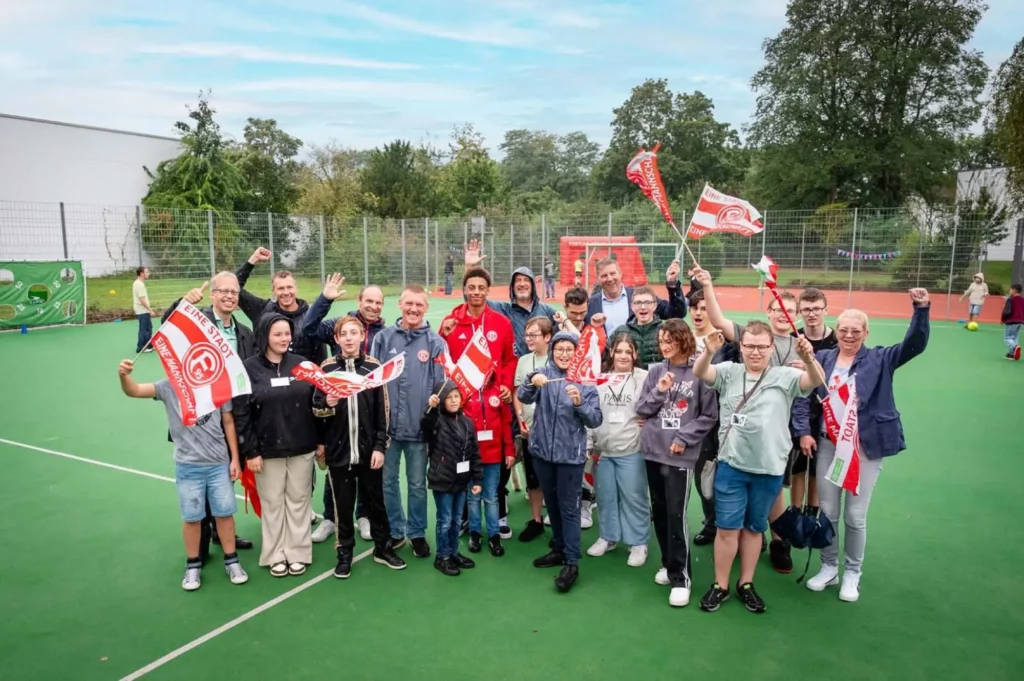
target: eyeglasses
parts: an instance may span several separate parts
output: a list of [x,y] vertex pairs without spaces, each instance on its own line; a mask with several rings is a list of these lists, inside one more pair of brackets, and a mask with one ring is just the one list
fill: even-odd
[[800,309],[800,314],[807,316],[820,314],[824,311],[825,307],[808,307]]
[[[773,307],[768,309],[768,312],[774,314],[783,314],[783,310],[780,308],[775,308]],[[791,317],[796,311],[794,310],[787,309],[785,310]]]
[[865,332],[861,330],[847,329],[837,329],[836,332],[837,336],[847,336],[855,338],[859,337]]
[[525,337],[529,339],[538,339],[540,338],[544,335],[540,333],[527,333],[526,332]]
[[553,354],[571,355],[575,352],[575,348],[557,348],[553,350]]
[[741,344],[742,349],[752,353],[756,352],[762,354],[768,351],[771,347],[771,345],[759,345]]
[[655,305],[655,301],[643,300],[636,300],[634,299],[632,303],[638,307],[650,307]]
[[237,297],[240,293],[240,291],[236,289],[218,289],[212,289],[212,292],[227,296]]

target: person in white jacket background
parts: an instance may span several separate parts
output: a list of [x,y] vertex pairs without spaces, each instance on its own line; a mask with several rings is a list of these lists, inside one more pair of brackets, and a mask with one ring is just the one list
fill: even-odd
[[640,449],[640,436],[643,419],[636,414],[635,407],[648,372],[639,366],[638,348],[629,333],[619,333],[611,339],[602,372],[628,375],[624,381],[612,381],[597,387],[604,421],[597,429],[588,429],[588,454],[594,459],[596,466],[595,476],[600,528],[600,537],[586,552],[591,556],[601,556],[614,549],[621,541],[629,546],[628,566],[641,567],[647,561],[650,532],[650,513],[647,495],[647,481],[645,461]]

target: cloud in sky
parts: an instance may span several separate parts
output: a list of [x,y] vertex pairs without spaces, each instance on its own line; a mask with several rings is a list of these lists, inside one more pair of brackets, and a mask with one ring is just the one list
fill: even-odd
[[[761,43],[784,26],[786,0],[719,0],[715,3],[609,0],[339,0],[179,0],[172,4],[140,0],[7,0],[0,9],[0,112],[167,135],[201,89],[211,88],[223,129],[238,136],[247,116],[275,117],[285,129],[309,143],[339,142],[356,147],[376,146],[396,138],[442,141],[455,125],[471,121],[495,150],[505,130],[516,126],[562,133],[580,129],[605,144],[613,111],[644,78],[665,77],[675,91],[701,90],[715,101],[717,115],[737,127],[747,124],[755,105],[748,81],[762,62]],[[992,0],[973,43],[993,65],[1010,53],[1024,21],[1024,11],[1015,0]]]

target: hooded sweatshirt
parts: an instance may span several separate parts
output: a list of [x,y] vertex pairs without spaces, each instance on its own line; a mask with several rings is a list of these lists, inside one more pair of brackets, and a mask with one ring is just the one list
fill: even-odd
[[[671,365],[667,359],[650,367],[636,407],[637,414],[647,419],[641,433],[641,449],[646,460],[680,468],[694,469],[704,437],[717,425],[718,417],[717,393],[694,375],[692,360],[680,365]],[[658,381],[669,370],[674,376],[673,386],[667,391],[662,393],[658,388]],[[672,443],[683,445],[685,449],[681,455],[670,453]]]
[[445,379],[443,366],[434,360],[445,350],[445,342],[426,322],[416,329],[403,328],[400,320],[396,324],[386,328],[376,335],[370,354],[381,362],[386,362],[405,352],[405,364],[402,375],[386,384],[390,405],[389,434],[393,440],[421,442],[426,438],[421,429],[421,418],[427,407],[427,401],[432,393],[430,388]]
[[[325,455],[328,466],[338,468],[359,465],[369,466],[373,451],[386,452],[388,445],[388,394],[382,386],[360,392],[341,401],[334,408],[328,405],[326,395],[317,388],[312,399],[312,412],[320,420],[325,443]],[[346,358],[340,355],[328,359],[320,366],[324,372],[345,371],[364,376],[380,366],[378,361],[360,352],[356,358]]]
[[608,383],[597,387],[603,418],[602,424],[597,429],[588,429],[588,449],[604,457],[622,456],[639,452],[641,431],[636,408],[643,384],[648,373],[646,369],[634,368],[624,384],[614,388]]
[[1006,300],[1001,316],[1001,322],[1008,325],[1024,323],[1024,296],[1011,294]]
[[[327,345],[333,355],[339,354],[340,350],[335,340],[335,325],[339,318],[324,319],[331,309],[333,301],[329,300],[321,294],[308,309],[301,322],[300,333],[311,343],[318,345]],[[386,326],[383,317],[379,317],[375,322],[370,323],[365,321],[358,310],[348,312],[348,315],[359,319],[365,327],[365,336],[361,349],[364,354],[371,354],[371,350],[375,336]]]
[[245,285],[254,268],[252,264],[246,261],[235,273],[240,286],[239,307],[256,328],[263,316],[272,313],[284,316],[292,322],[293,330],[293,337],[289,352],[300,355],[303,359],[317,363],[322,362],[326,355],[324,347],[301,333],[304,318],[309,308],[308,302],[296,298],[297,308],[291,311],[282,310],[275,299],[263,299],[246,290]]
[[272,312],[261,316],[255,332],[257,355],[245,360],[244,366],[250,378],[252,393],[234,398],[233,407],[241,457],[247,459],[261,456],[265,458],[281,458],[311,453],[324,440],[319,431],[319,425],[311,410],[314,386],[306,382],[294,379],[291,373],[305,358],[287,351],[278,364],[272,363],[266,356],[269,340],[270,326],[282,320],[292,324],[290,319]]
[[472,337],[478,328],[482,327],[494,365],[494,374],[489,381],[495,381],[511,390],[513,389],[517,360],[514,348],[514,334],[511,322],[506,316],[486,306],[479,317],[473,317],[469,312],[468,304],[464,303],[455,307],[447,318],[455,319],[456,324],[449,334],[442,337],[447,344],[449,356],[452,362],[457,362],[469,345]]
[[964,293],[963,296],[969,296],[969,304],[974,305],[984,305],[986,296],[989,296],[989,289],[985,282],[983,273],[976,273],[973,278],[981,278],[981,283],[973,281]]
[[[515,355],[520,357],[530,352],[525,339],[525,331],[527,320],[536,317],[548,317],[554,325],[555,309],[540,300],[537,294],[535,277],[532,271],[526,267],[520,267],[514,271],[509,286],[510,303],[488,301],[488,306],[507,317],[512,324],[515,341]],[[529,309],[524,308],[516,303],[514,284],[516,275],[522,275],[529,278],[531,289],[531,305]]]
[[428,488],[436,492],[449,493],[464,490],[472,482],[478,484],[483,481],[483,470],[477,440],[477,432],[472,420],[460,411],[449,412],[445,402],[450,393],[457,391],[457,387],[448,381],[433,387],[440,400],[439,406],[426,412],[422,418],[422,429],[428,444],[429,460],[427,474]]
[[[520,401],[525,404],[535,404],[534,421],[529,441],[529,452],[538,459],[555,464],[582,465],[586,462],[587,440],[587,428],[598,428],[603,422],[599,396],[595,386],[574,384],[580,390],[581,402],[579,406],[574,405],[566,391],[567,382],[563,380],[538,388],[531,383],[534,375],[541,374],[550,379],[565,379],[565,372],[556,366],[552,352],[549,357],[548,364],[542,368],[528,374],[518,393]],[[552,350],[559,341],[570,341],[575,347],[579,337],[567,331],[560,331],[554,335],[550,346]]]

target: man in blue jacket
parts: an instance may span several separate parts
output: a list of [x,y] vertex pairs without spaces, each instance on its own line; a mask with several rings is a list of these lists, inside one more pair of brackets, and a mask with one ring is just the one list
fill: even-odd
[[[401,318],[397,324],[378,332],[370,354],[383,363],[405,352],[405,365],[402,375],[386,384],[389,401],[388,433],[390,440],[385,456],[384,471],[384,493],[394,549],[401,548],[409,538],[415,557],[426,558],[432,550],[426,540],[427,518],[427,492],[426,481],[427,455],[426,438],[421,428],[421,419],[426,411],[433,387],[446,379],[443,366],[434,360],[448,347],[443,340],[424,319],[429,306],[427,292],[420,286],[412,285],[405,288],[399,299]],[[408,525],[403,511],[399,476],[400,462],[404,451],[407,485]]]
[[555,325],[556,321],[556,311],[549,305],[541,301],[537,293],[535,277],[532,271],[527,267],[519,267],[513,274],[509,288],[510,302],[503,302],[487,301],[488,306],[507,317],[512,323],[515,339],[515,351],[517,358],[530,353],[525,337],[525,328],[528,320],[535,317],[548,317]]
[[[596,269],[601,290],[590,296],[585,324],[589,324],[595,314],[605,314],[605,331],[610,335],[619,327],[624,326],[634,318],[632,307],[632,287],[622,285],[622,273],[617,261],[611,258],[605,258],[597,262]],[[666,286],[669,298],[667,300],[658,299],[655,315],[663,320],[673,318],[685,318],[687,309],[686,303],[679,280],[680,264],[678,260],[674,260],[666,271]]]

